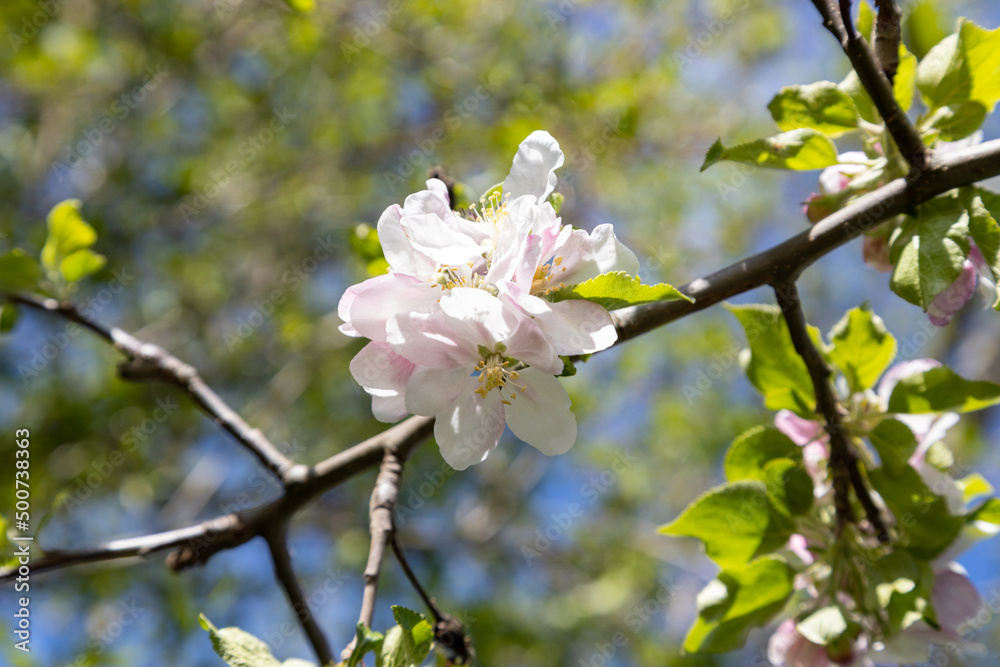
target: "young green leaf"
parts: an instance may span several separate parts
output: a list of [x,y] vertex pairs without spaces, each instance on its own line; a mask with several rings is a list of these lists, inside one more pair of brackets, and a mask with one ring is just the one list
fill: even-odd
[[796,170],[820,169],[837,163],[837,149],[830,137],[823,133],[810,128],[800,128],[771,137],[729,147],[725,147],[719,138],[709,149],[700,170],[703,171],[720,161],[727,160],[763,167]]
[[947,196],[933,199],[918,207],[917,218],[908,218],[901,231],[893,242],[890,251],[890,259],[895,265],[890,284],[893,291],[906,300],[926,310],[935,297],[946,289],[958,278],[969,251],[969,216],[958,197]]
[[866,308],[853,308],[831,329],[829,335],[832,345],[830,352],[830,359],[843,373],[852,392],[860,392],[872,387],[895,357],[896,349],[896,340],[886,329],[882,320]]
[[316,667],[313,663],[295,659],[279,662],[271,653],[269,645],[260,639],[236,627],[217,629],[204,615],[200,613],[199,620],[201,627],[209,633],[215,651],[229,667]]
[[642,285],[639,277],[634,277],[623,271],[616,271],[603,274],[579,284],[568,286],[551,293],[546,298],[553,302],[571,299],[582,299],[594,302],[609,310],[658,301],[684,300],[694,302],[691,298],[685,295],[672,286],[664,283],[653,285]]
[[42,273],[38,261],[33,257],[29,256],[20,249],[15,249],[0,256],[0,291],[8,291],[13,292],[35,289],[42,278]]
[[882,557],[873,564],[869,572],[871,589],[875,603],[887,612],[891,628],[901,630],[926,617],[933,619],[933,612],[931,608],[931,598],[934,577],[932,569],[926,561],[918,559],[906,549],[896,549]]
[[967,412],[979,410],[1000,403],[1000,385],[987,381],[972,381],[964,379],[947,367],[938,367],[902,378],[895,386],[889,400],[888,411],[894,413]]
[[909,467],[909,459],[915,451],[918,444],[915,436],[910,428],[898,420],[892,419],[884,419],[869,432],[869,440],[878,453],[882,463],[883,468],[888,476],[895,478],[904,474]]
[[780,458],[768,462],[765,466],[765,481],[769,499],[773,507],[782,514],[789,517],[804,514],[812,507],[814,500],[814,487],[812,479],[800,463],[788,458]]
[[995,498],[991,498],[969,515],[969,521],[983,521],[989,523],[1000,525],[1000,499]]
[[800,356],[795,351],[785,322],[777,306],[759,305],[727,306],[743,326],[750,344],[750,356],[745,368],[748,379],[764,396],[765,406],[771,410],[790,409],[803,416],[811,416],[815,405],[814,389],[806,367]]
[[857,129],[859,120],[858,112],[849,95],[837,87],[835,83],[826,80],[810,84],[785,87],[771,101],[768,107],[779,128],[786,131],[802,128],[810,128],[834,137]]
[[658,529],[664,534],[694,537],[704,542],[706,554],[724,568],[741,567],[753,558],[781,547],[792,533],[792,525],[772,507],[768,497],[766,486],[763,482],[744,480],[714,488],[695,500],[676,520]]
[[417,667],[422,663],[429,653],[433,642],[433,629],[428,621],[418,613],[401,606],[393,606],[392,610],[398,625],[392,628],[387,632],[380,652],[382,667]]
[[96,240],[97,236],[95,231],[80,215],[81,202],[75,198],[58,203],[47,215],[48,237],[41,253],[42,266],[51,274],[55,273],[62,276],[65,281],[72,283],[100,269],[104,264],[105,258],[89,250]]
[[883,469],[873,469],[868,475],[873,487],[883,499],[897,519],[907,539],[907,546],[917,558],[928,560],[937,556],[955,540],[965,523],[965,517],[951,515],[944,498],[933,493],[925,484],[916,470],[907,466],[898,476],[892,477]]
[[990,268],[994,281],[1000,281],[1000,225],[997,220],[1000,216],[1000,195],[981,189],[965,189],[963,194],[970,217],[969,226],[970,234]]
[[941,107],[928,116],[923,126],[937,131],[937,138],[944,141],[955,141],[967,137],[980,128],[987,114],[985,106],[979,102],[972,100]]
[[744,479],[766,481],[765,465],[772,460],[784,458],[798,461],[802,461],[802,450],[783,433],[774,428],[759,426],[750,429],[736,438],[728,450],[724,464],[726,477],[730,482]]
[[897,102],[904,111],[908,111],[911,107],[916,93],[916,83],[917,59],[913,54],[909,53],[904,45],[900,43],[899,50],[899,59],[893,83],[894,96]]
[[874,39],[873,31],[875,22],[875,13],[872,7],[866,2],[862,0],[859,4],[857,26],[858,34],[870,42]]
[[357,667],[367,653],[374,652],[378,659],[378,663],[377,667],[382,667],[381,662],[381,654],[385,636],[365,627],[360,621],[356,627],[356,632],[355,647],[350,656],[346,662],[346,667]]
[[0,333],[8,333],[15,325],[19,315],[19,312],[16,305],[12,303],[7,303],[0,306]]
[[762,557],[743,567],[726,569],[720,572],[716,580],[710,582],[698,597],[699,615],[684,640],[684,650],[693,653],[721,653],[741,648],[745,643],[750,629],[766,625],[782,608],[793,591],[794,570],[779,556]]
[[839,606],[833,605],[817,610],[795,625],[798,633],[814,644],[825,646],[832,643],[843,635],[848,629],[848,622]]
[[917,84],[930,111],[946,106],[956,105],[970,100],[980,103],[990,112],[1000,97],[1000,29],[986,30],[964,19],[959,22],[959,31],[943,39],[927,53],[917,67]]

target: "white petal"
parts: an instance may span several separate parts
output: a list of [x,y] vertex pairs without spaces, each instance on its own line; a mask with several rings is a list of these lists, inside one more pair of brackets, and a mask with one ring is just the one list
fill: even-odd
[[547,131],[534,131],[521,143],[516,154],[510,171],[503,183],[503,191],[513,199],[526,195],[533,195],[540,201],[544,201],[554,189],[557,181],[554,171],[564,164],[564,156],[557,142]]
[[429,284],[407,275],[396,273],[392,273],[370,279],[361,284],[366,288],[357,292],[350,303],[349,320],[356,331],[374,341],[385,342],[387,321],[397,314],[429,309],[441,293]]
[[393,271],[417,277],[423,280],[429,280],[437,270],[438,266],[432,259],[416,251],[413,247],[401,223],[403,209],[397,205],[392,205],[384,211],[377,224],[377,233],[386,260]]
[[606,309],[598,304],[582,300],[569,300],[550,304],[548,311],[535,317],[535,323],[551,341],[557,355],[589,354],[611,347],[617,341],[617,333],[611,316]]
[[512,319],[504,310],[503,304],[495,297],[483,290],[472,288],[456,288],[449,291],[440,301],[441,309],[449,319],[449,324],[455,336],[471,342],[474,346],[483,345],[490,347],[510,336]]
[[394,351],[418,365],[434,369],[447,370],[462,367],[471,370],[479,360],[477,349],[478,343],[456,335],[450,319],[445,317],[439,309],[431,313],[400,313],[389,320],[386,326],[386,339]]
[[379,421],[385,423],[393,423],[398,421],[410,414],[405,405],[405,397],[402,393],[389,396],[372,396],[372,408],[373,416]]
[[403,217],[400,223],[407,235],[414,250],[425,256],[429,257],[437,264],[445,264],[454,265],[463,264],[479,256],[481,252],[478,242],[456,230],[436,215],[424,214]]
[[883,405],[887,406],[893,389],[900,380],[911,375],[924,372],[933,368],[939,367],[941,363],[933,359],[925,358],[907,361],[898,363],[891,367],[882,377],[877,389],[877,397],[882,400]]
[[586,251],[580,261],[568,266],[568,270],[561,275],[553,275],[553,280],[567,284],[576,284],[605,273],[613,271],[624,271],[632,276],[639,272],[639,263],[634,253],[618,240],[610,224],[603,224],[596,227],[587,239]]
[[427,416],[436,415],[454,402],[460,393],[473,391],[478,386],[478,381],[470,377],[471,368],[458,368],[444,371],[421,367],[417,367],[406,386],[406,407],[410,413]]
[[425,182],[429,189],[409,195],[404,202],[403,209],[406,215],[433,214],[441,218],[445,218],[453,214],[450,208],[447,192],[447,186],[438,179],[430,179]]
[[456,470],[463,470],[469,466],[482,461],[496,446],[504,430],[504,418],[500,395],[495,391],[490,391],[485,399],[471,391],[461,393],[454,403],[436,415],[435,428],[435,438],[445,461]]
[[[577,428],[575,418],[570,409],[571,403],[567,393],[557,379],[532,367],[519,372],[520,376],[516,383],[525,387],[525,391],[517,391],[517,395],[504,410],[508,424],[515,435],[523,441],[550,456],[562,454],[569,450],[576,440]],[[508,388],[514,389],[509,382]]]

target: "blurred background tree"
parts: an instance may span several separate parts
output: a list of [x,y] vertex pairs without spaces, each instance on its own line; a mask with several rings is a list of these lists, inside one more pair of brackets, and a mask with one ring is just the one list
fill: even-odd
[[[0,251],[16,245],[37,251],[45,241],[44,215],[58,200],[80,197],[108,264],[74,297],[104,321],[156,342],[190,363],[248,420],[300,461],[316,462],[381,429],[346,366],[361,344],[337,333],[336,305],[344,289],[367,274],[350,241],[357,228],[422,186],[430,166],[445,165],[473,197],[504,177],[518,143],[534,129],[550,130],[568,155],[560,176],[564,220],[585,228],[608,221],[641,258],[643,280],[684,283],[803,230],[801,203],[815,187],[815,174],[763,173],[728,165],[699,175],[703,153],[718,135],[735,141],[771,133],[766,103],[781,86],[844,77],[849,65],[808,4],[784,0],[703,0],[696,2],[372,2],[245,0],[9,0],[0,5]],[[483,465],[453,476],[431,444],[417,452],[402,482],[400,539],[440,605],[466,622],[483,665],[764,665],[765,633],[755,633],[744,653],[718,658],[679,656],[679,643],[694,613],[694,595],[715,572],[694,541],[670,540],[654,530],[721,477],[720,453],[737,433],[771,418],[740,372],[734,351],[744,344],[732,318],[715,308],[597,356],[566,381],[582,429],[571,454],[551,460],[509,438]],[[39,545],[64,548],[182,525],[271,499],[279,490],[250,457],[170,387],[127,384],[115,378],[115,352],[85,335],[67,336],[64,323],[26,312],[14,333],[0,340],[0,425],[32,430],[33,503],[49,509]],[[268,639],[278,657],[313,657],[273,579],[265,545],[256,542],[216,556],[202,569],[172,576],[157,558],[55,572],[32,580],[35,651],[27,657],[5,641],[0,656],[12,665],[218,665],[197,613]],[[825,331],[848,308],[869,300],[901,342],[901,358],[936,356],[968,376],[1000,380],[1000,338],[990,314],[966,309],[947,330],[930,328],[923,313],[889,294],[886,276],[862,267],[858,242],[823,259],[801,282],[808,318]],[[299,572],[338,651],[353,635],[368,544],[366,508],[374,471],[335,490],[293,522],[291,539]],[[987,0],[904,2],[904,35],[919,57],[943,36],[960,14],[987,26],[1000,25],[1000,8]],[[1000,420],[991,412],[949,435],[958,460],[979,461],[1000,486]],[[1000,555],[985,543],[962,559],[987,601],[1000,605]],[[421,606],[394,564],[387,564],[374,627],[390,625],[389,603]],[[994,623],[976,635],[996,656],[1000,640]],[[995,115],[985,126],[986,137],[1000,136]],[[0,495],[13,498],[12,479],[3,477]],[[50,342],[62,349],[50,360],[40,352]],[[741,299],[770,301],[763,291]],[[574,503],[583,511],[564,521]]]

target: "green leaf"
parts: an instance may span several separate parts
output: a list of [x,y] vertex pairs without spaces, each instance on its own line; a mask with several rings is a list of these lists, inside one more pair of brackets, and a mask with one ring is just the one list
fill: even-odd
[[802,461],[802,450],[784,434],[775,428],[759,426],[750,429],[736,438],[727,453],[725,463],[726,478],[730,481],[736,481],[744,479],[763,481],[767,480],[765,465],[775,459],[790,459],[794,461]]
[[42,278],[42,272],[37,260],[19,249],[15,249],[0,256],[0,291],[14,292],[35,289]]
[[980,102],[989,112],[993,110],[995,104],[1000,98],[1000,29],[986,30],[962,18],[957,33],[946,37],[930,50],[917,67],[917,84],[930,111],[968,101]]
[[811,84],[785,87],[771,101],[768,107],[779,128],[786,131],[802,128],[811,128],[834,137],[857,129],[859,119],[858,112],[848,94],[838,88],[836,83],[826,81]]
[[969,521],[983,521],[994,524],[1000,525],[1000,499],[995,498],[991,498],[972,513],[969,517]]
[[685,300],[693,303],[693,299],[683,294],[673,287],[664,283],[653,285],[642,285],[639,277],[634,277],[623,271],[616,271],[603,274],[579,284],[568,286],[553,292],[546,297],[549,301],[557,302],[569,299],[582,299],[594,302],[611,311],[628,306],[659,301]]
[[763,482],[744,480],[714,488],[692,502],[676,520],[658,529],[665,534],[698,538],[704,543],[706,554],[724,568],[741,567],[753,558],[781,547],[792,533],[792,527],[787,520],[774,510],[768,498],[766,486]]
[[801,464],[791,459],[783,458],[770,461],[765,465],[766,485],[769,499],[772,505],[777,511],[786,516],[800,515],[805,513],[812,507],[814,499],[814,486],[811,478]]
[[968,189],[963,192],[970,217],[969,226],[970,234],[989,266],[995,282],[1000,280],[1000,225],[997,220],[1000,216],[1000,195],[981,189]]
[[938,130],[938,139],[945,141],[956,141],[968,136],[980,128],[987,114],[986,107],[977,101],[967,101],[957,104],[941,107],[928,117],[922,126]]
[[858,34],[870,42],[874,39],[873,31],[876,19],[876,15],[872,7],[863,0],[859,3],[859,11],[857,23]]
[[683,647],[685,651],[693,653],[718,653],[732,651],[745,645],[749,629],[765,625],[780,611],[791,594],[794,571],[781,557],[762,557],[742,568],[726,569],[720,572],[717,579],[710,583],[703,592],[706,596],[699,595],[699,615],[685,638]]
[[398,625],[392,628],[386,633],[380,654],[383,667],[418,667],[429,654],[433,640],[433,629],[428,621],[418,613],[401,606],[393,606],[392,610]]
[[911,553],[905,549],[896,549],[873,563],[869,571],[870,581],[870,592],[876,604],[887,611],[891,628],[895,630],[901,630],[926,617],[933,621],[933,612],[931,606],[931,598],[934,577],[932,569],[926,561],[919,560]]
[[42,263],[46,270],[52,272],[59,271],[62,260],[76,251],[91,247],[97,239],[96,231],[80,216],[81,201],[76,199],[70,199],[57,204],[47,215],[48,237],[41,253]]
[[818,610],[796,624],[796,629],[798,633],[814,644],[825,646],[832,643],[843,635],[848,629],[848,623],[841,610],[838,606],[828,606]]
[[267,643],[256,637],[236,627],[218,629],[201,613],[198,620],[202,628],[209,632],[214,650],[225,663],[231,667],[281,667],[282,663],[274,658]]
[[861,392],[872,387],[894,358],[897,348],[895,339],[886,329],[882,320],[866,308],[853,308],[831,329],[829,336],[831,340],[830,360],[843,372],[852,393]]
[[883,468],[889,476],[895,478],[904,474],[909,467],[909,459],[915,451],[918,444],[915,436],[910,428],[898,420],[892,419],[884,419],[869,432],[869,439],[879,455]]
[[371,630],[359,622],[356,627],[356,634],[355,647],[351,655],[346,662],[346,667],[357,667],[367,653],[374,652],[379,658],[379,663],[378,667],[381,667],[381,653],[385,637],[383,634]]
[[925,484],[916,470],[908,466],[897,476],[890,476],[884,469],[876,469],[869,472],[869,478],[873,487],[883,499],[896,518],[907,539],[907,546],[914,555],[925,560],[933,559],[951,544],[961,531],[966,518],[953,516],[949,513],[945,499],[934,494]]
[[969,216],[958,197],[947,196],[936,198],[920,206],[916,218],[908,218],[890,249],[890,259],[895,265],[890,284],[893,291],[906,300],[926,310],[935,297],[946,289],[958,278],[969,251]]
[[726,306],[740,322],[746,333],[750,346],[750,356],[745,368],[748,379],[764,396],[765,407],[772,410],[789,409],[808,418],[814,412],[815,400],[812,382],[804,363],[793,347],[786,323],[779,309],[775,306],[754,304],[742,306]]
[[797,170],[820,169],[837,163],[837,148],[827,135],[810,128],[801,128],[770,137],[726,148],[719,139],[710,147],[700,171],[703,171],[720,161],[727,160],[764,167]]
[[105,264],[106,260],[104,256],[95,253],[89,249],[83,249],[72,253],[63,259],[60,266],[63,275],[66,281],[71,282],[75,282],[101,269]]
[[989,481],[979,473],[974,472],[956,481],[963,494],[963,497],[966,503],[980,496],[992,494],[995,489]]
[[284,0],[286,5],[297,12],[304,13],[309,13],[315,10],[315,0]]
[[947,367],[937,367],[921,373],[916,373],[901,379],[894,388],[889,400],[888,411],[893,413],[966,412],[978,410],[1000,403],[1000,386],[991,382],[966,380]]
[[917,4],[907,16],[904,27],[906,34],[906,41],[911,47],[918,58],[923,59],[930,49],[944,38],[947,33],[942,27],[942,22],[934,0],[923,0]]
[[904,45],[900,43],[899,50],[899,60],[896,73],[893,82],[894,97],[903,110],[907,111],[911,108],[916,92],[917,59],[913,54],[909,53]]
[[876,107],[867,92],[862,85],[855,71],[852,69],[838,87],[850,97],[858,113],[860,118],[870,123],[878,123],[880,120]]
[[18,309],[14,303],[7,303],[0,306],[0,333],[7,333],[13,328],[17,321],[19,314]]

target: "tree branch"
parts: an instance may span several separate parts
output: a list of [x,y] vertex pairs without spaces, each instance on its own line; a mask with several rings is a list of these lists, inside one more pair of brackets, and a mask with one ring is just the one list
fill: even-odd
[[274,564],[275,576],[284,589],[289,602],[305,632],[319,660],[320,665],[332,665],[334,661],[334,652],[310,608],[292,567],[290,554],[287,546],[286,525],[277,525],[265,535]]
[[398,497],[402,470],[402,461],[392,451],[386,451],[370,500],[370,523],[371,543],[368,561],[363,575],[365,584],[359,620],[366,627],[370,627],[374,612],[375,598],[386,547],[394,535],[395,527],[395,509]]
[[849,1],[841,0],[839,6],[830,0],[812,0],[823,20],[823,24],[835,37],[848,57],[862,85],[876,106],[901,154],[914,171],[921,173],[932,166],[932,157],[916,128],[896,100],[891,83],[864,36],[857,35],[851,21]]
[[830,469],[833,484],[838,536],[846,524],[853,521],[849,491],[852,485],[880,542],[886,542],[889,538],[888,531],[858,470],[859,463],[842,420],[843,410],[837,399],[830,381],[831,370],[814,344],[809,334],[796,285],[793,279],[774,286],[776,297],[787,325],[794,348],[805,364],[814,386],[817,408],[824,418],[826,429],[830,438]]
[[898,58],[901,39],[901,16],[894,0],[875,0],[875,4],[878,10],[875,29],[874,53],[888,81],[892,84],[898,65]]
[[71,303],[60,303],[54,299],[41,299],[23,295],[5,294],[6,299],[22,305],[59,315],[96,333],[125,355],[128,359],[119,366],[119,374],[122,379],[138,382],[147,381],[159,381],[179,387],[206,413],[252,453],[257,459],[283,483],[302,474],[303,470],[293,471],[294,463],[286,457],[257,429],[251,427],[204,382],[195,368],[181,361],[159,346],[145,342],[118,328],[108,328],[83,314]]
[[949,190],[1000,174],[1000,140],[994,140],[941,156],[935,169],[895,180],[870,193],[864,195],[797,235],[769,249],[730,265],[705,277],[699,278],[679,287],[680,291],[694,298],[694,303],[681,300],[646,304],[624,308],[611,313],[617,328],[620,343],[757,287],[786,281],[831,251],[896,215],[911,210],[921,203]]

